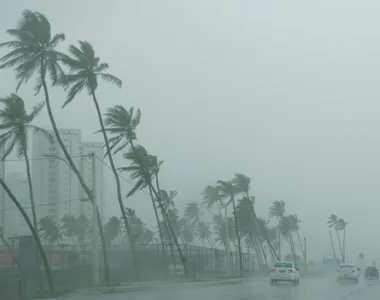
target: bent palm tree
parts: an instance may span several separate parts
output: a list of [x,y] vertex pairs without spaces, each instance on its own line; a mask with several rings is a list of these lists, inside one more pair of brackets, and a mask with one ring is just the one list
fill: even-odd
[[[41,13],[25,10],[16,29],[10,29],[6,32],[14,38],[14,40],[2,43],[0,43],[0,47],[6,47],[12,50],[8,53],[0,58],[0,69],[11,68],[16,72],[17,89],[23,84],[27,83],[32,77],[32,75],[37,74],[37,81],[35,87],[36,94],[38,94],[42,88],[44,92],[47,109],[50,121],[52,125],[55,136],[66,158],[90,201],[94,204],[92,192],[88,187],[65,146],[59,132],[52,110],[46,76],[49,76],[53,85],[64,82],[64,73],[60,65],[63,59],[67,59],[67,56],[55,50],[60,41],[65,39],[65,34],[57,34],[52,37],[50,23],[46,17]],[[109,285],[109,269],[107,252],[99,210],[96,208],[99,232],[102,244],[106,284]]]
[[231,203],[233,207],[234,221],[236,235],[238,247],[239,257],[240,273],[240,277],[243,277],[243,260],[242,255],[241,242],[238,223],[236,206],[235,201],[235,196],[237,192],[237,190],[234,185],[230,182],[229,182],[218,180],[218,189],[222,198],[229,198],[227,205]]
[[267,234],[267,232],[263,226],[258,220],[254,206],[254,197],[253,197],[249,195],[250,185],[251,179],[243,174],[235,174],[235,176],[233,180],[233,183],[238,193],[243,193],[248,200],[250,200],[249,203],[250,203],[251,209],[256,225],[259,229],[262,236],[264,236],[267,243],[278,260],[279,260],[279,257],[274,248]]
[[281,200],[279,201],[274,201],[269,209],[269,217],[272,218],[276,218],[278,221],[278,226],[277,224],[278,232],[278,245],[279,255],[278,260],[281,260],[281,240],[280,223],[285,214],[285,202]]
[[31,124],[44,107],[44,103],[37,104],[29,114],[26,111],[24,101],[20,97],[15,94],[11,94],[10,96],[4,98],[0,98],[0,102],[5,106],[0,111],[0,118],[1,122],[0,129],[5,131],[0,136],[0,148],[4,150],[3,160],[12,152],[15,147],[17,147],[17,153],[18,157],[24,157],[25,159],[31,205],[34,226],[37,231],[37,221],[33,190],[30,165],[28,154],[28,140],[29,130],[34,130],[34,132],[40,132],[44,134],[49,138],[51,142],[53,141],[52,136],[46,131],[41,128]]
[[33,237],[36,242],[37,248],[42,258],[44,267],[45,269],[48,282],[50,289],[53,293],[54,289],[54,286],[51,274],[51,271],[48,263],[47,258],[37,232],[33,226],[33,225],[30,219],[20,203],[9,188],[1,177],[0,178],[0,184],[7,194],[11,200],[15,205],[23,217],[27,224],[31,232]]

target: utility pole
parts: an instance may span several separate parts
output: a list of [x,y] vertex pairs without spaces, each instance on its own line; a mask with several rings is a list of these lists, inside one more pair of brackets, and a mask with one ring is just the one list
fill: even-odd
[[96,184],[96,156],[94,152],[90,154],[92,161],[92,207],[93,211],[92,230],[92,243],[93,265],[93,284],[98,286],[99,282],[99,240],[97,224],[97,207]]
[[305,272],[307,272],[307,246],[306,237],[304,237],[304,258],[305,262],[304,260],[305,266]]
[[228,221],[227,212],[227,205],[224,206],[225,214],[225,236],[226,240],[225,251],[225,261],[226,267],[225,265],[226,275],[228,277],[230,277],[230,269],[231,265],[230,260],[230,250],[228,237],[229,237]]

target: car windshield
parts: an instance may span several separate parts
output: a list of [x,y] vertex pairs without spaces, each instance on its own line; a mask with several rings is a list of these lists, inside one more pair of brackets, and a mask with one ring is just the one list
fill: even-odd
[[276,268],[293,268],[293,264],[291,263],[277,263],[273,266]]
[[350,264],[345,264],[343,265],[344,264],[340,265],[340,268],[348,268],[353,269],[356,267],[354,265]]

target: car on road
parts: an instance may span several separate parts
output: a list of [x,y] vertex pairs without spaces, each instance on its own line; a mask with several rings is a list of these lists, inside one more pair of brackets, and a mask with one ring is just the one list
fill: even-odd
[[299,270],[298,270],[293,262],[287,262],[283,261],[285,262],[276,262],[271,270],[270,277],[270,282],[273,286],[273,284],[277,284],[279,282],[291,282],[296,285],[298,285],[300,281],[299,272]]
[[364,274],[364,278],[370,280],[379,279],[379,272],[377,268],[373,266],[371,267],[367,267],[365,270]]
[[345,263],[341,263],[337,269],[337,280],[339,281],[345,279],[350,280],[354,280],[357,284],[359,281],[359,270],[360,270],[355,264]]

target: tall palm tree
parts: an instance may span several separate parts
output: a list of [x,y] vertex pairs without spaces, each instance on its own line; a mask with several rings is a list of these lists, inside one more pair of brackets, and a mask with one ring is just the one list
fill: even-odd
[[197,202],[193,201],[188,203],[187,204],[185,208],[184,217],[190,224],[193,229],[198,223],[200,219],[200,214],[201,214],[199,206]]
[[224,205],[218,189],[218,188],[214,186],[209,185],[205,187],[201,194],[202,194],[204,202],[204,203],[208,209],[209,209],[215,205],[217,205],[219,215],[222,217],[221,206],[223,206]]
[[[63,59],[64,64],[68,67],[71,73],[66,75],[63,81],[64,85],[69,89],[67,99],[63,104],[62,108],[71,103],[80,91],[86,90],[91,96],[95,106],[104,141],[106,149],[106,156],[108,156],[110,164],[116,183],[116,189],[119,206],[126,229],[129,240],[131,235],[131,231],[122,198],[120,178],[111,153],[110,145],[96,93],[98,86],[98,80],[102,79],[121,87],[122,85],[122,81],[113,75],[104,72],[109,68],[108,64],[100,62],[100,58],[96,56],[94,49],[91,44],[85,41],[79,41],[79,47],[72,45],[69,46],[69,52],[71,55]],[[130,240],[130,242],[134,264],[135,272],[138,279],[139,279],[139,270],[134,247],[134,243]]]
[[232,204],[233,208],[234,221],[235,225],[235,229],[237,240],[239,256],[240,273],[240,277],[243,277],[243,261],[240,236],[238,223],[236,206],[235,199],[235,195],[237,194],[237,190],[235,186],[234,186],[232,182],[222,181],[223,180],[218,180],[218,189],[222,198],[229,198],[229,200],[226,205],[231,204]]
[[293,233],[295,230],[295,226],[299,226],[294,224],[294,219],[290,216],[284,216],[283,218],[282,216],[280,223],[280,227],[281,233],[288,242],[290,247],[293,258],[293,262],[297,265],[297,258],[294,241],[293,237]]
[[[64,82],[64,73],[60,65],[63,59],[68,59],[66,55],[57,51],[56,48],[60,42],[65,39],[65,34],[60,34],[52,35],[49,21],[43,14],[28,10],[24,10],[16,29],[10,29],[6,31],[13,39],[11,41],[0,43],[0,48],[8,48],[12,50],[0,58],[0,69],[11,68],[16,72],[17,89],[23,84],[27,83],[36,74],[38,78],[34,89],[37,95],[42,88],[44,92],[47,109],[50,121],[52,125],[55,136],[66,158],[90,201],[94,204],[92,192],[88,187],[65,146],[58,129],[52,110],[46,76],[49,76],[53,85]],[[102,244],[106,284],[109,285],[109,269],[108,258],[100,215],[99,209],[96,208],[99,232]]]
[[343,231],[342,251],[342,261],[345,262],[346,252],[346,229],[348,222],[347,222],[342,218],[340,218],[337,223],[337,226],[339,231]]
[[0,136],[0,148],[4,150],[3,161],[16,147],[18,157],[24,157],[25,159],[31,205],[34,226],[37,230],[37,220],[33,190],[30,163],[28,155],[28,141],[29,131],[31,130],[42,133],[52,141],[52,137],[48,132],[32,123],[44,107],[44,103],[40,103],[35,106],[30,113],[27,112],[22,98],[15,94],[12,94],[4,98],[0,98],[0,103],[5,106],[0,111],[0,130],[5,131]]
[[254,197],[250,195],[249,190],[250,192],[250,188],[251,178],[243,174],[237,173],[239,174],[235,174],[235,176],[233,180],[233,183],[238,193],[243,193],[245,197],[249,200],[251,201],[247,202],[250,204],[251,208],[251,212],[253,215],[253,219],[255,222],[256,227],[260,230],[260,234],[265,237],[267,243],[278,260],[279,258],[267,234],[266,228],[264,228],[260,222],[258,220],[254,206]]
[[274,201],[269,209],[269,217],[272,218],[276,218],[278,221],[278,238],[279,254],[277,258],[279,260],[281,260],[281,240],[280,223],[285,214],[285,202],[281,200],[279,201]]
[[[329,216],[328,223],[329,228],[331,228],[335,230],[336,236],[339,244],[339,248],[341,255],[342,262],[344,262],[344,252],[341,238],[339,232],[341,229],[343,224],[341,222],[337,215],[333,214],[332,214]],[[345,229],[345,226],[344,227]]]
[[12,202],[13,202],[23,217],[27,224],[28,228],[29,228],[36,243],[37,247],[38,250],[42,258],[43,264],[45,269],[48,282],[51,292],[54,292],[54,286],[51,274],[51,272],[46,255],[37,232],[32,223],[32,222],[20,203],[12,192],[7,185],[4,180],[0,177],[0,184],[7,194]]

